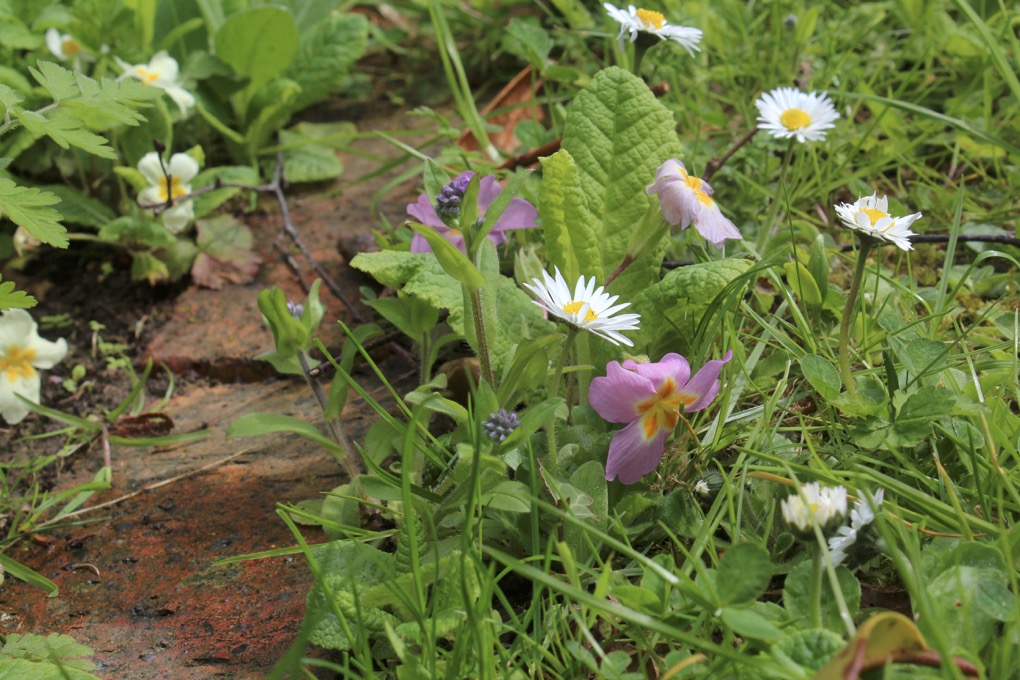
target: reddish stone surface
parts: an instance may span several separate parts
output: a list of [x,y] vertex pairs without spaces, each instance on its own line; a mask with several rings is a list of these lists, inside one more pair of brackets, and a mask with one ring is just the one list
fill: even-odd
[[[91,497],[85,507],[110,504],[76,518],[83,522],[45,535],[49,543],[22,541],[9,554],[58,583],[61,592],[56,599],[9,577],[0,588],[0,632],[67,633],[95,650],[99,677],[121,680],[264,678],[297,634],[311,577],[301,555],[214,566],[214,562],[229,557],[294,545],[296,540],[276,513],[275,504],[314,498],[346,481],[339,464],[322,447],[291,435],[225,439],[226,428],[239,416],[254,412],[281,413],[320,423],[319,407],[300,377],[279,378],[253,356],[272,347],[254,300],[263,288],[279,284],[291,299],[303,298],[301,288],[273,245],[279,231],[279,218],[271,201],[264,212],[247,217],[263,261],[256,281],[215,291],[193,287],[148,317],[160,322],[144,353],[180,371],[192,369],[215,380],[178,375],[175,393],[165,408],[178,433],[207,429],[211,434],[201,441],[154,449],[112,448],[112,488]],[[371,196],[392,174],[344,189],[340,196],[303,197],[290,202],[296,226],[313,255],[354,301],[365,279],[347,268],[336,247],[341,235],[369,229]],[[68,461],[57,490],[91,480],[104,463],[101,446],[95,445]],[[397,150],[377,140],[358,140],[355,145],[373,145],[366,155],[344,154],[345,181],[356,181]],[[321,336],[328,347],[338,347],[342,340],[335,318],[351,321],[351,314],[323,286],[322,299],[329,309]],[[351,439],[359,440],[377,415],[354,395],[341,418]],[[412,388],[415,372],[406,362],[390,361],[383,366],[400,391]],[[409,185],[387,208],[390,222],[399,222],[415,188]],[[366,378],[364,383],[378,401],[388,404],[386,391]],[[406,117],[380,121],[391,128],[411,128]],[[304,527],[309,543],[324,540],[318,529]]]

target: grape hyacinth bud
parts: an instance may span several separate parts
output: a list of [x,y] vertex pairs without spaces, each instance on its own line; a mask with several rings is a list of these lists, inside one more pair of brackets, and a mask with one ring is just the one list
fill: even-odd
[[474,173],[465,173],[443,186],[436,198],[435,207],[436,213],[445,223],[458,218],[460,211],[460,202]]
[[498,412],[490,414],[482,426],[483,431],[489,438],[497,442],[503,442],[520,424],[520,420],[518,416],[515,412],[509,412],[501,408]]

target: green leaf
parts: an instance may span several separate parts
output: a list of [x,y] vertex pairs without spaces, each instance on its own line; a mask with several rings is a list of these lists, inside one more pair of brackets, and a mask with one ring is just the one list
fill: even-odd
[[3,84],[0,84],[0,104],[3,105],[5,114],[23,101],[24,97],[21,93]]
[[[657,168],[667,159],[681,157],[682,150],[676,135],[673,115],[659,102],[641,79],[618,67],[610,67],[595,75],[586,89],[578,94],[569,109],[564,129],[562,146],[575,160],[586,202],[586,208],[573,217],[576,221],[589,224],[596,232],[602,245],[602,261],[598,263],[581,262],[582,268],[600,265],[603,272],[611,272],[620,264],[626,251],[633,225],[640,221],[651,199],[645,188],[654,181]],[[626,297],[659,281],[659,257],[646,257],[633,264],[614,282],[613,291]]]
[[739,605],[752,602],[767,590],[772,574],[772,567],[768,551],[757,543],[739,543],[728,549],[723,555],[719,565],[716,583],[716,591],[724,605]]
[[580,218],[585,209],[585,196],[581,185],[577,167],[569,153],[562,149],[551,156],[541,159],[542,169],[542,179],[539,199],[546,252],[549,264],[559,268],[568,284],[572,286],[581,275],[593,276],[600,281],[604,279],[601,238],[602,234],[595,223]]
[[274,337],[274,350],[255,358],[270,362],[281,373],[300,374],[304,372],[297,357],[298,353],[307,349],[310,341],[310,331],[298,319],[294,318],[288,308],[285,294],[278,287],[262,291],[259,295],[257,303]]
[[[801,627],[807,627],[810,608],[810,594],[812,578],[812,560],[804,560],[791,569],[786,578],[783,593],[783,604],[790,614],[800,619]],[[851,617],[856,617],[861,604],[861,587],[854,575],[845,567],[841,565],[836,568],[837,579]],[[821,610],[823,626],[830,630],[844,630],[839,610],[828,578],[823,578],[821,593]]]
[[440,194],[442,187],[450,183],[451,179],[438,163],[431,158],[426,158],[423,171],[423,181],[426,193],[432,201]]
[[772,651],[774,655],[780,655],[784,656],[810,671],[816,671],[820,669],[838,652],[843,648],[845,644],[842,638],[834,632],[824,629],[806,629],[796,631],[775,644]]
[[294,104],[295,110],[301,110],[324,99],[338,90],[347,79],[351,68],[364,54],[367,45],[368,21],[359,14],[348,13],[328,16],[307,30],[302,30],[300,44],[292,62],[284,75],[300,85],[301,91]]
[[798,261],[789,261],[783,265],[789,289],[810,309],[817,310],[821,308],[823,297],[811,273],[807,267]]
[[[147,119],[136,109],[151,106],[163,95],[163,89],[147,86],[137,79],[129,78],[119,80],[104,78],[98,81],[78,73],[75,78],[81,95],[62,103],[80,115],[87,112],[118,125],[138,126]],[[113,126],[108,123],[105,127]]]
[[312,423],[293,417],[276,413],[248,413],[236,419],[228,426],[225,436],[229,438],[252,436],[258,436],[281,432],[297,434],[330,449],[336,448],[336,444],[326,437]]
[[752,268],[753,262],[741,259],[727,259],[682,267],[669,272],[662,280],[635,297],[631,307],[625,311],[639,313],[643,320],[638,331],[627,334],[634,340],[636,349],[641,347],[650,354],[660,354],[666,351],[677,351],[681,353],[694,346],[697,331],[704,315],[713,309],[712,304],[718,295],[722,294],[730,283],[739,279]]
[[66,237],[66,230],[58,221],[62,219],[60,212],[48,207],[59,203],[60,199],[51,193],[32,188],[19,187],[10,179],[0,177],[0,211],[17,225],[23,227],[33,236],[43,242],[61,248],[66,248],[69,242]]
[[169,280],[169,270],[166,264],[152,253],[144,251],[136,251],[131,253],[132,259],[131,274],[132,280],[138,281],[145,280],[152,285]]
[[95,653],[92,649],[79,643],[68,635],[52,633],[45,637],[41,635],[9,633],[5,636],[4,645],[0,652],[0,679],[7,673],[12,673],[6,677],[14,678],[18,677],[7,664],[10,660],[17,659],[29,662],[36,668],[36,672],[47,673],[47,675],[35,675],[23,677],[61,677],[61,669],[79,672],[68,675],[73,678],[94,678],[91,674],[80,672],[96,669],[95,664],[86,657],[90,657]]
[[123,245],[136,244],[156,248],[165,248],[174,244],[177,240],[175,236],[159,222],[153,219],[137,218],[130,216],[122,216],[104,225],[99,232],[99,238],[105,241]]
[[916,377],[937,372],[945,367],[946,361],[949,355],[949,348],[942,342],[925,338],[919,338],[909,341],[904,348],[896,353],[902,362],[908,373]]
[[[343,165],[335,151],[323,145],[306,142],[289,148],[284,153],[284,175],[289,183],[319,182],[337,178],[343,173]],[[287,131],[282,131],[280,137],[283,144],[294,142],[297,136]]]
[[[191,182],[191,186],[195,189],[209,186],[218,181],[224,183],[241,184],[256,186],[261,182],[257,171],[249,166],[220,166],[205,170],[197,175]],[[194,200],[194,210],[196,218],[204,217],[223,204],[243,189],[235,187],[223,187],[198,196]]]
[[280,76],[254,95],[249,107],[250,119],[246,132],[246,143],[252,151],[260,150],[268,144],[276,131],[286,125],[292,113],[296,110],[295,101],[300,92],[300,86],[292,80]]
[[899,407],[892,426],[905,445],[916,445],[925,439],[931,432],[932,426],[937,419],[952,412],[954,400],[951,394],[944,388],[924,387],[910,395]]
[[489,509],[506,511],[516,513],[528,513],[532,511],[532,507],[529,501],[530,491],[528,487],[520,481],[501,481],[494,488],[481,495],[481,505]]
[[216,33],[214,41],[217,56],[233,68],[236,74],[250,80],[242,95],[242,113],[254,93],[258,91],[274,77],[283,72],[291,62],[298,49],[299,35],[291,13],[284,8],[273,6],[262,6],[241,11],[229,17]]
[[382,251],[373,253],[360,253],[353,258],[350,265],[373,276],[382,285],[394,288],[403,288],[405,292],[428,302],[436,309],[450,311],[448,322],[459,334],[464,335],[464,315],[462,290],[456,281],[443,270],[434,256],[427,253],[415,253],[392,251]]
[[100,229],[116,218],[116,214],[105,203],[87,196],[68,186],[60,184],[61,185],[45,185],[38,188],[57,196],[60,200],[60,211],[64,222]]
[[79,92],[74,72],[64,68],[52,62],[44,61],[39,61],[36,68],[30,66],[29,71],[35,79],[49,94],[57,102],[77,96]]
[[74,146],[101,158],[116,159],[118,154],[108,145],[106,139],[83,128],[83,121],[66,108],[59,108],[52,111],[48,117],[32,111],[16,110],[14,114],[18,121],[31,133],[38,136],[47,136],[64,149]]
[[827,359],[818,355],[808,354],[800,359],[801,368],[805,378],[823,399],[830,400],[839,395],[842,383],[837,370]]
[[[59,591],[57,584],[34,570],[18,562],[12,558],[0,552],[0,572],[4,572],[29,584],[35,587],[46,591],[50,597],[54,597],[58,595]],[[0,648],[0,656],[4,653]]]
[[758,613],[752,610],[729,607],[724,607],[720,613],[720,618],[725,625],[741,637],[754,640],[759,640],[770,643],[775,642],[783,638],[785,633],[779,628]]
[[441,234],[428,226],[411,223],[412,230],[424,237],[430,246],[435,257],[446,273],[464,286],[470,292],[477,291],[484,285],[485,281],[482,275],[466,255],[450,242]]
[[253,237],[250,229],[230,215],[218,215],[196,223],[196,244],[199,251],[194,261],[191,272],[196,283],[214,289],[220,289],[227,282],[238,284],[250,283],[257,272],[260,259],[253,249]]

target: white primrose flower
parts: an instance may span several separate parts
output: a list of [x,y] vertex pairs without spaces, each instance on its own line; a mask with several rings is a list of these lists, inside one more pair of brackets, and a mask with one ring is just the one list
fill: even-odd
[[604,7],[610,17],[620,24],[620,31],[618,38],[621,50],[623,49],[624,35],[629,33],[629,40],[633,43],[641,32],[649,33],[663,40],[674,40],[686,49],[691,56],[700,49],[698,45],[702,37],[702,31],[695,28],[669,24],[662,13],[641,8],[630,5],[627,10],[619,8],[610,3],[606,2]]
[[67,353],[67,344],[63,338],[53,342],[41,338],[37,332],[37,325],[28,312],[22,309],[9,309],[0,316],[0,414],[6,422],[13,425],[24,419],[31,410],[15,395],[20,395],[31,402],[39,403],[41,381],[37,368],[48,369],[63,360]]
[[783,139],[794,137],[798,142],[817,141],[824,140],[827,130],[835,127],[835,122],[840,116],[825,93],[805,93],[791,87],[781,87],[761,95],[754,103],[759,112],[758,128],[764,130],[774,137]]
[[572,294],[561,273],[556,267],[554,278],[543,270],[543,279],[536,278],[523,285],[539,298],[535,303],[557,317],[576,327],[596,334],[616,344],[634,345],[619,331],[637,330],[640,315],[631,313],[612,316],[631,304],[627,303],[614,305],[618,297],[607,294],[603,286],[595,287],[595,277],[588,280],[581,275]]
[[69,34],[61,34],[57,28],[51,28],[46,31],[45,38],[46,45],[52,55],[63,61],[71,60],[75,65],[75,69],[79,68],[82,55],[82,46],[80,42],[75,39]]
[[[173,154],[167,164],[165,173],[158,153],[154,151],[145,155],[138,163],[138,169],[151,185],[138,194],[138,201],[141,205],[149,207],[165,203],[171,199],[186,195],[192,191],[188,183],[198,172],[199,166],[196,160],[186,154],[181,153]],[[173,233],[179,233],[194,219],[193,200],[178,201],[160,213],[163,225]]]
[[195,105],[195,97],[177,83],[179,69],[177,61],[168,55],[166,51],[160,51],[152,57],[148,64],[131,65],[116,57],[116,61],[125,72],[121,77],[132,77],[140,80],[143,84],[163,89],[178,106],[182,115],[186,116],[190,108]]
[[726,239],[742,239],[741,234],[730,220],[723,216],[719,207],[712,197],[713,189],[708,183],[699,178],[688,173],[683,163],[675,158],[664,162],[658,169],[655,182],[647,187],[646,192],[650,194],[657,193],[664,218],[672,225],[685,229],[693,222],[698,232],[708,241],[720,248]]
[[801,485],[798,493],[789,496],[781,502],[781,509],[784,520],[794,531],[809,537],[813,531],[812,527],[815,523],[824,530],[829,527],[843,521],[847,511],[847,491],[843,486],[823,487],[817,482]]
[[874,495],[872,504],[866,498],[856,501],[850,515],[850,523],[838,528],[837,533],[828,539],[828,545],[833,565],[837,566],[845,561],[850,551],[857,542],[862,532],[875,521],[876,516],[875,512],[881,507],[884,496],[884,489],[879,489]]
[[923,215],[919,212],[903,217],[893,217],[888,214],[888,200],[886,196],[879,197],[876,191],[872,196],[859,198],[854,204],[841,203],[834,206],[837,213],[846,226],[880,240],[891,243],[904,250],[912,250],[912,245],[908,237],[916,235],[908,227]]

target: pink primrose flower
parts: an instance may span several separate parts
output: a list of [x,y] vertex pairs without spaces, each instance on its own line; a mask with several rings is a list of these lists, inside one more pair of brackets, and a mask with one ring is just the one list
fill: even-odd
[[[523,199],[515,197],[510,202],[487,237],[497,246],[507,241],[504,231],[537,227],[537,210],[531,203]],[[465,250],[464,238],[461,230],[450,226],[441,219],[427,194],[421,194],[415,203],[407,204],[407,212],[413,219],[438,231],[449,241],[461,250]],[[455,215],[459,214],[459,202],[474,172],[466,171],[444,187],[442,193],[437,198],[442,209],[449,214]],[[480,180],[478,194],[478,217],[482,220],[487,209],[502,192],[502,188],[494,175],[487,175]],[[430,252],[431,249],[423,235],[416,234],[412,237],[410,252]]]
[[726,239],[742,239],[741,235],[733,223],[722,214],[718,204],[710,197],[715,193],[709,184],[697,177],[689,175],[683,163],[675,158],[664,162],[658,169],[655,182],[647,187],[647,194],[658,194],[660,207],[664,217],[670,224],[685,229],[693,222],[698,232],[708,241],[719,248]]
[[592,379],[589,391],[590,405],[608,422],[628,424],[611,439],[606,467],[606,480],[618,479],[625,484],[632,484],[656,468],[664,453],[666,441],[679,421],[682,407],[684,413],[702,410],[714,400],[720,389],[718,379],[722,366],[732,358],[732,351],[728,351],[722,360],[708,361],[692,378],[690,366],[684,357],[675,353],[666,354],[660,362],[643,364],[628,359],[621,365],[617,360],[607,364],[606,375]]

